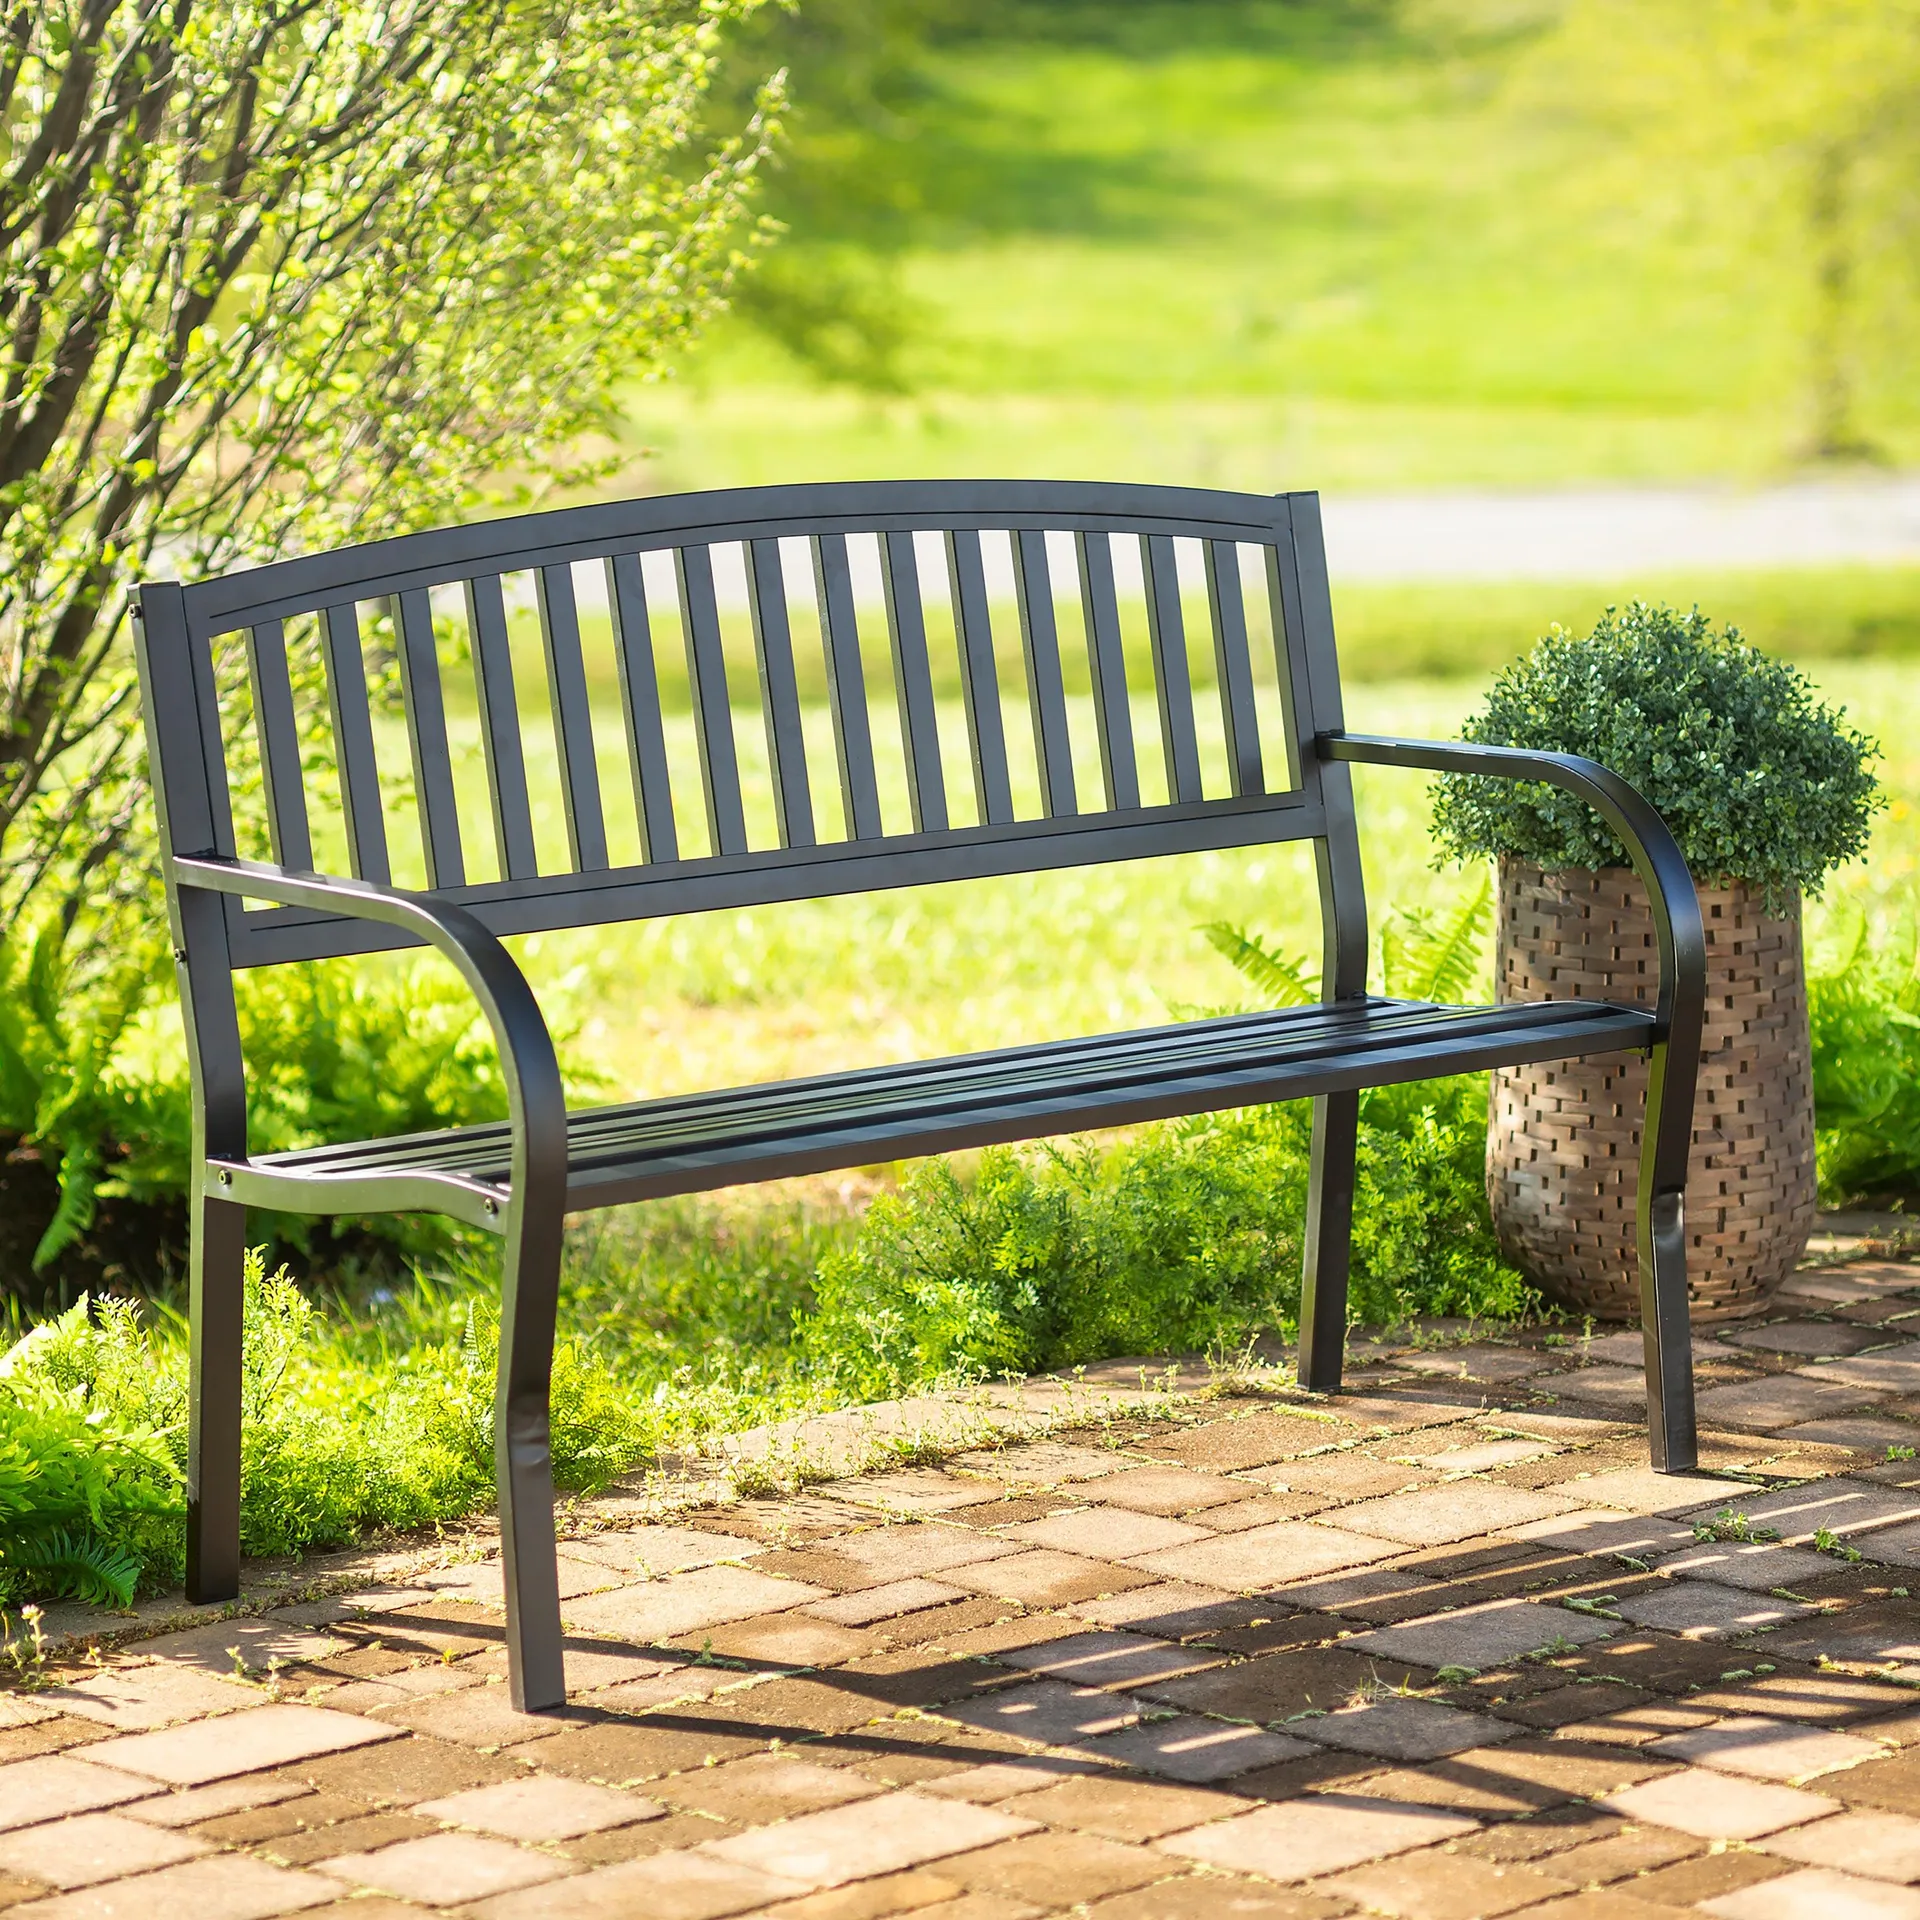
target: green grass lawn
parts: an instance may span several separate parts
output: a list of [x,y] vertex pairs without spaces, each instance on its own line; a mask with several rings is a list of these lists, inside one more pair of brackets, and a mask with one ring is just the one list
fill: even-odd
[[[1112,36],[1018,32],[937,47],[895,133],[830,124],[803,131],[800,178],[773,191],[792,228],[778,271],[802,283],[851,258],[910,316],[895,396],[822,387],[759,329],[728,324],[684,364],[678,384],[634,395],[634,432],[657,451],[649,484],[671,487],[860,475],[1063,474],[1244,486],[1366,487],[1767,473],[1783,464],[1802,429],[1799,271],[1789,249],[1742,246],[1703,182],[1623,168],[1619,139],[1584,119],[1581,76],[1558,71],[1540,32],[1445,31],[1427,11],[1191,3]],[[1872,428],[1899,458],[1920,451],[1920,396],[1909,355],[1865,353]],[[839,141],[838,195],[805,174],[811,152]]]

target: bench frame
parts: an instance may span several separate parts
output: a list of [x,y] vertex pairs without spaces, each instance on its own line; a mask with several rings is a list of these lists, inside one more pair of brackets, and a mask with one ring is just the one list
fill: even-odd
[[[187,1596],[202,1603],[240,1592],[241,1281],[247,1204],[318,1214],[437,1210],[500,1234],[504,1247],[496,1428],[508,1646],[514,1704],[535,1711],[565,1702],[547,1408],[564,1219],[584,1206],[932,1150],[925,1135],[790,1152],[747,1175],[699,1167],[595,1199],[570,1188],[568,1112],[549,1029],[501,934],[1278,840],[1312,840],[1324,924],[1323,1001],[1365,1012],[1368,938],[1350,763],[1552,783],[1595,807],[1620,837],[1652,900],[1659,961],[1658,1005],[1618,1014],[1606,1045],[1512,1034],[1496,1063],[1638,1048],[1652,1059],[1637,1208],[1652,1465],[1670,1473],[1696,1464],[1684,1201],[1704,1002],[1704,934],[1692,880],[1672,835],[1640,794],[1599,764],[1570,755],[1349,735],[1344,724],[1317,498],[1085,483],[934,482],[769,488],[616,503],[477,524],[278,563],[194,585],[146,583],[136,606],[136,640],[192,1079],[191,1338]],[[493,1179],[429,1168],[313,1169],[296,1154],[250,1159],[235,969],[408,946],[431,946],[462,974],[494,1032],[508,1094],[510,1159]],[[1332,1393],[1341,1382],[1360,1090],[1383,1081],[1333,1050],[1315,1075],[1272,1083],[1315,1099],[1298,1372],[1303,1388]],[[567,873],[537,871],[499,576],[535,570],[572,862]],[[611,866],[587,712],[571,564],[605,562],[643,862]],[[639,553],[674,552],[712,851],[682,856],[672,812]],[[710,548],[725,541],[745,547],[780,847],[750,849],[741,807]],[[428,593],[463,586],[481,705],[499,880],[467,881]],[[356,607],[377,599],[394,609],[428,888],[393,886]],[[778,543],[810,537],[848,838],[821,845],[814,829]],[[877,532],[915,830],[888,834],[881,821],[846,540]],[[912,534],[944,535],[980,823],[949,824]],[[283,623],[316,616],[337,756],[350,874],[315,872]],[[1010,534],[1044,817],[1014,818],[980,545],[981,529]],[[1075,536],[1106,805],[1076,798],[1047,557],[1048,531]],[[1112,566],[1112,537],[1140,538],[1169,802],[1141,804]],[[1231,796],[1206,798],[1196,749],[1174,540],[1202,541]],[[273,861],[239,856],[214,643],[243,629]],[[1240,577],[1220,556],[1237,543],[1263,553],[1288,739],[1284,782],[1270,787],[1262,768]],[[996,1114],[947,1128],[938,1146],[1064,1130]],[[1250,1103],[1218,1088],[1138,1100],[1117,1119]],[[1420,1063],[1401,1053],[1392,1080],[1460,1070],[1439,1039]],[[1102,1124],[1111,1110],[1089,1106],[1064,1124]]]

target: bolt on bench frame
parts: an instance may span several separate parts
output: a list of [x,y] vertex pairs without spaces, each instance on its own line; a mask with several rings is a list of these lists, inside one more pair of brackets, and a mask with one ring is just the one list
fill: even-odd
[[[1298,1373],[1303,1387],[1334,1392],[1341,1379],[1359,1095],[1367,1087],[1503,1065],[1638,1050],[1653,1061],[1638,1196],[1651,1459],[1664,1472],[1696,1463],[1683,1204],[1704,995],[1704,937],[1691,876],[1661,818],[1625,781],[1576,756],[1346,734],[1317,497],[1089,483],[930,482],[795,486],[648,499],[510,518],[303,557],[188,586],[156,581],[139,591],[136,637],[192,1077],[194,1125],[187,1594],[202,1603],[239,1593],[242,1271],[247,1204],[318,1215],[433,1210],[499,1233],[505,1255],[495,1434],[513,1701],[540,1710],[565,1701],[547,1406],[563,1224],[570,1212],[760,1179],[1295,1097],[1315,1100]],[[1322,1004],[570,1113],[544,1017],[501,935],[1299,839],[1312,843],[1325,931]],[[1661,985],[1655,1009],[1582,1001],[1460,1010],[1367,996],[1367,922],[1348,765],[1353,762],[1553,783],[1593,805],[1620,836],[1654,903]],[[235,969],[428,946],[458,968],[493,1028],[509,1100],[504,1124],[250,1157]],[[603,566],[641,859],[614,864],[595,754],[573,565]],[[567,868],[540,870],[502,575],[533,574],[566,832]],[[372,601],[390,612],[426,886],[396,887],[359,611]],[[681,846],[642,554],[671,555],[698,749],[706,848]],[[462,600],[485,765],[493,877],[471,877],[473,825],[458,802],[432,594]],[[912,830],[885,823],[849,538],[876,537]],[[805,740],[782,542],[806,541],[826,671],[841,836],[821,837]],[[347,874],[317,872],[288,629],[308,623],[325,674]],[[938,536],[952,608],[975,818],[956,823],[948,804],[916,535]],[[1009,760],[983,533],[1007,543],[1039,792],[1038,817],[1020,817]],[[1166,799],[1144,798],[1114,561],[1118,542],[1138,546]],[[1053,560],[1070,539],[1099,751],[1098,792],[1074,768]],[[1200,555],[1226,772],[1206,791],[1177,542]],[[743,555],[759,698],[737,703],[730,689],[713,548],[730,544]],[[232,761],[246,752],[245,712],[218,679],[240,647],[271,862],[239,856]],[[1282,716],[1280,752],[1263,751],[1242,560],[1265,579]],[[766,733],[776,845],[752,846],[733,727],[754,706]]]

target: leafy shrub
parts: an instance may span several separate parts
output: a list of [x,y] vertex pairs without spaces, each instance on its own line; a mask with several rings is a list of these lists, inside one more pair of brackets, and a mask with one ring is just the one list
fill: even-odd
[[[1588,637],[1553,629],[1528,658],[1504,670],[1462,736],[1470,741],[1587,754],[1622,775],[1660,811],[1700,880],[1741,879],[1763,891],[1773,911],[1783,911],[1795,893],[1816,893],[1829,870],[1863,851],[1877,799],[1872,744],[1816,699],[1803,675],[1746,643],[1731,626],[1716,635],[1705,615],[1635,602],[1619,614],[1610,608]],[[1551,871],[1626,865],[1625,850],[1603,821],[1577,798],[1545,784],[1445,775],[1435,784],[1434,837],[1457,857],[1514,856]]]
[[[1156,1125],[1107,1150],[1089,1143],[987,1151],[970,1183],[942,1159],[920,1165],[899,1194],[879,1196],[852,1242],[821,1262],[817,1311],[800,1325],[809,1367],[848,1394],[898,1393],[943,1375],[1044,1369],[1124,1353],[1178,1352],[1227,1346],[1297,1323],[1311,1120],[1304,1102]],[[1487,1091],[1483,1077],[1466,1077],[1369,1091],[1362,1097],[1350,1314],[1376,1324],[1425,1313],[1517,1317],[1540,1303],[1499,1254],[1483,1196]],[[1391,992],[1446,1000],[1463,997],[1481,969],[1492,900],[1486,885],[1445,920],[1403,912],[1382,928],[1382,967]],[[1306,963],[1273,952],[1241,929],[1215,925],[1206,934],[1270,1003],[1304,1003],[1318,991]]]
[[101,1302],[97,1323],[84,1305],[36,1330],[0,1357],[0,1605],[36,1598],[73,1597],[101,1604],[128,1605],[143,1578],[177,1578],[182,1564],[183,1471],[177,1441],[183,1398],[176,1380],[158,1381],[138,1363],[144,1349],[134,1309],[122,1302]]
[[1812,961],[1808,981],[1818,1155],[1822,1196],[1829,1205],[1910,1202],[1920,1197],[1920,928],[1911,906],[1890,925],[1876,929],[1862,913],[1832,959]]
[[[467,1300],[450,1330],[396,1351],[385,1341],[360,1339],[316,1308],[284,1272],[268,1277],[258,1250],[248,1254],[245,1287],[241,1543],[250,1555],[287,1554],[349,1542],[379,1528],[411,1528],[465,1517],[492,1502],[497,1318]],[[186,1363],[177,1323],[147,1324],[128,1302],[85,1300],[31,1332],[0,1358],[0,1578],[26,1599],[64,1591],[125,1604],[134,1592],[178,1579],[183,1559],[181,1487],[185,1462]],[[601,1486],[644,1456],[648,1435],[628,1393],[593,1350],[564,1338],[556,1347],[553,1394],[553,1460],[557,1485],[578,1492]]]
[[129,1072],[121,1056],[130,1028],[147,1001],[161,956],[154,948],[117,957],[82,978],[77,977],[62,926],[54,920],[30,939],[0,934],[0,1128],[36,1145],[58,1172],[58,1201],[30,1254],[33,1269],[44,1269],[92,1225],[97,1197],[106,1191],[141,1198],[184,1189],[189,1143],[183,1083]]
[[[163,948],[144,949],[81,973],[57,922],[30,939],[0,937],[0,1132],[13,1134],[58,1170],[58,1199],[33,1244],[29,1266],[42,1274],[88,1234],[102,1199],[177,1206],[186,1191],[192,1149],[186,1076],[176,1044],[135,1046],[139,1016],[172,992],[172,960]],[[239,1021],[248,1067],[250,1144],[262,1152],[484,1122],[506,1115],[505,1089],[490,1033],[468,990],[448,972],[411,958],[249,970],[236,981]],[[406,1255],[445,1254],[457,1231],[433,1216],[388,1216],[347,1223],[352,1237],[372,1236]],[[335,1223],[267,1213],[258,1218],[274,1246],[307,1252],[324,1244]],[[569,1077],[576,1088],[594,1085],[592,1073],[569,1060]],[[0,1285],[23,1289],[27,1275],[6,1272]]]

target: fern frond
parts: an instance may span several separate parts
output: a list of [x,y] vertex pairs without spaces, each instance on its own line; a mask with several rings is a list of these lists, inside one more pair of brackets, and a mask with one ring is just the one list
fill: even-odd
[[1387,991],[1397,996],[1457,1004],[1473,989],[1479,974],[1480,957],[1493,917],[1492,880],[1486,875],[1478,889],[1435,928],[1410,914],[1402,917],[1409,930],[1399,941],[1382,936]]
[[95,1198],[102,1171],[97,1149],[70,1142],[62,1148],[58,1174],[60,1194],[58,1205],[34,1252],[30,1263],[35,1272],[41,1271],[89,1229],[95,1217]]
[[1200,930],[1211,945],[1276,1007],[1307,1005],[1320,998],[1317,977],[1308,972],[1306,962],[1270,950],[1256,937],[1224,921],[1205,924]]
[[125,1608],[131,1605],[144,1566],[140,1557],[127,1548],[116,1546],[98,1535],[57,1528],[43,1535],[11,1539],[5,1547],[5,1563],[11,1568],[37,1577],[35,1584],[50,1589],[56,1597],[71,1597],[90,1604]]

